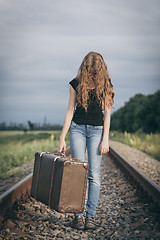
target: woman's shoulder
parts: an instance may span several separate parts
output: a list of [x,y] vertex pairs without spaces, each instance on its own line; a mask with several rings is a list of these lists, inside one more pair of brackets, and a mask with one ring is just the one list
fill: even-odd
[[73,88],[76,92],[77,91],[78,83],[79,83],[77,78],[74,78],[74,79],[69,82],[69,83]]
[[72,79],[69,83],[79,84],[77,83],[79,82],[77,78]]

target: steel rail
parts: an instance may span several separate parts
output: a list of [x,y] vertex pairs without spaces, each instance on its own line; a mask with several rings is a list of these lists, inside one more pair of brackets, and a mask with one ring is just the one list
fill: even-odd
[[16,200],[20,200],[22,196],[26,194],[28,192],[30,192],[32,180],[33,173],[31,173],[8,190],[6,191],[1,195],[0,196],[0,216],[5,216],[7,210],[11,209],[13,205]]
[[134,165],[123,157],[116,151],[112,148],[110,146],[110,149],[109,154],[117,161],[118,161],[123,168],[125,168],[125,169],[143,189],[143,190],[147,192],[148,196],[150,196],[154,202],[158,204],[160,207],[160,187],[146,175]]

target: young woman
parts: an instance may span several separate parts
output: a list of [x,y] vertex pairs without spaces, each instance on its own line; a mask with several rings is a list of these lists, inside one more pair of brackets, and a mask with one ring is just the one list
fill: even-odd
[[83,214],[75,214],[75,217],[73,221],[74,228],[81,229],[92,229],[96,228],[95,220],[96,208],[98,202],[100,189],[100,168],[102,155],[109,151],[109,139],[110,117],[110,109],[114,102],[114,95],[113,86],[107,70],[107,67],[102,56],[98,53],[94,52],[89,52],[84,58],[79,69],[77,76],[73,80],[69,82],[70,86],[70,95],[67,113],[66,114],[63,128],[61,133],[59,145],[59,152],[65,151],[66,149],[65,137],[70,127],[70,146],[72,158],[78,158],[83,161],[85,160],[85,153],[87,148],[89,166],[88,189],[88,197],[86,209],[87,209],[85,223],[83,223]]

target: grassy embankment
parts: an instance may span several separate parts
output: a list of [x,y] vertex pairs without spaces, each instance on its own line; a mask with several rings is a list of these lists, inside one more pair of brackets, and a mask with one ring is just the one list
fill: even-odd
[[132,134],[126,132],[122,133],[117,131],[110,131],[110,139],[113,140],[129,145],[146,153],[150,155],[154,158],[160,161],[160,135],[159,133],[153,134],[146,134],[141,131],[137,131],[136,133]]
[[[19,172],[17,171],[19,171],[17,167],[34,159],[35,152],[38,151],[46,151],[51,152],[55,151],[58,147],[59,141],[60,131],[36,131],[24,133],[23,131],[0,131],[0,177],[3,178],[8,178],[12,176],[18,176]],[[69,142],[68,137],[67,135],[67,143]]]

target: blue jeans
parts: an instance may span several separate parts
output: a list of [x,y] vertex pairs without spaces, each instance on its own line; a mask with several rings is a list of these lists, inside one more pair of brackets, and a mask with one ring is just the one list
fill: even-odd
[[[78,158],[82,161],[85,161],[85,156],[86,150],[87,148],[88,158],[89,167],[88,186],[88,198],[86,207],[87,209],[86,216],[90,217],[94,217],[96,214],[96,207],[98,202],[100,189],[100,168],[102,157],[102,156],[99,151],[100,144],[102,140],[103,134],[103,126],[81,125],[76,123],[72,121],[70,129],[70,144],[71,154],[72,158]],[[79,215],[81,214],[75,214],[75,216]]]

